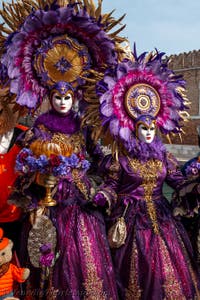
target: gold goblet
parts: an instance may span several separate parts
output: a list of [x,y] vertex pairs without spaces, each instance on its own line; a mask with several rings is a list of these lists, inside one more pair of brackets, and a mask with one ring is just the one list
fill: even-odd
[[45,197],[38,203],[42,206],[47,206],[45,207],[53,206],[57,205],[57,204],[56,200],[52,198],[51,190],[54,186],[54,184],[46,184],[44,185],[46,189],[46,193]]
[[[52,198],[51,190],[55,185],[56,184],[54,175],[48,174],[44,174],[38,173],[37,177],[36,175],[36,180],[38,183],[46,188],[46,193],[45,197],[38,203],[42,206],[47,206],[45,207],[53,206],[57,205],[57,201]],[[58,155],[61,153],[61,149],[59,145],[50,141],[45,141],[38,139],[33,142],[30,146],[30,148],[33,153],[37,158],[41,155],[46,155],[48,159],[51,155]]]

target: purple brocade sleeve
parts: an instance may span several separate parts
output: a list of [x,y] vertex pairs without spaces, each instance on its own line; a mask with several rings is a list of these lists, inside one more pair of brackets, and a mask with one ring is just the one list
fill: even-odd
[[98,194],[103,194],[103,196],[104,196],[109,208],[107,211],[108,215],[114,206],[117,200],[117,192],[119,181],[121,170],[121,168],[119,162],[115,161],[112,157],[111,155],[107,155],[102,161],[101,165],[100,166],[100,173],[103,174],[104,179],[104,183],[102,184],[98,187],[98,191],[94,199],[98,198]]
[[172,154],[167,152],[166,159],[167,172],[166,179],[166,183],[175,190],[177,191],[181,189],[181,188],[185,183],[186,179],[183,175],[179,167],[178,163],[176,159]]

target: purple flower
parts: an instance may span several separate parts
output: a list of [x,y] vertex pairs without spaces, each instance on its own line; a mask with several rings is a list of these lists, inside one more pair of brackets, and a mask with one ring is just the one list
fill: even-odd
[[27,148],[23,148],[19,153],[17,156],[17,161],[22,163],[22,162],[26,161],[27,157],[32,156],[33,156],[33,154],[31,150]]
[[57,69],[59,71],[63,74],[71,68],[72,66],[63,56],[55,65],[55,66]]
[[89,161],[84,159],[84,160],[81,161],[81,163],[82,169],[87,170],[88,170],[90,166],[90,162]]
[[76,154],[72,154],[69,158],[69,160],[71,167],[75,167],[76,168],[78,166],[79,160]]
[[51,155],[49,159],[46,155],[41,155],[38,157],[34,156],[33,152],[27,148],[23,148],[18,155],[16,161],[16,167],[15,165],[16,170],[25,174],[36,172],[39,172],[45,174],[49,173],[59,178],[59,176],[68,178],[71,180],[72,176],[71,174],[73,169],[78,169],[82,172],[85,172],[90,166],[90,162],[83,158],[82,154],[80,152],[78,155],[73,153],[70,157],[66,157],[61,155]]
[[193,161],[188,167],[187,165],[186,172],[185,170],[187,176],[197,176],[200,172],[200,163],[197,161]]
[[40,155],[38,159],[37,160],[37,170],[41,172],[41,173],[45,173],[47,171],[48,163],[48,158],[44,155]]
[[51,244],[45,244],[40,247],[40,249],[41,255],[39,260],[41,265],[42,266],[47,267],[51,267],[53,265],[54,259],[55,258],[54,254],[51,249]]
[[30,171],[33,172],[37,171],[37,159],[36,158],[32,156],[28,156],[26,162],[27,162],[27,166],[29,166]]

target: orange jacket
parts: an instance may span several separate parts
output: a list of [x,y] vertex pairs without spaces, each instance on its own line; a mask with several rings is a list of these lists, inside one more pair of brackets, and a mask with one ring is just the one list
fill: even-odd
[[25,268],[20,268],[10,263],[8,271],[1,277],[0,278],[0,296],[8,294],[13,291],[13,285],[14,281],[16,281],[20,283],[24,282],[23,276]]
[[[8,197],[11,192],[11,188],[13,185],[17,177],[17,173],[15,171],[15,165],[16,157],[19,152],[21,148],[15,144],[14,144],[8,152],[4,154],[0,154],[0,223],[11,222],[16,220],[20,218],[21,211],[20,209],[13,205],[9,205],[7,202]],[[17,127],[23,130],[27,129],[26,127],[19,125]]]

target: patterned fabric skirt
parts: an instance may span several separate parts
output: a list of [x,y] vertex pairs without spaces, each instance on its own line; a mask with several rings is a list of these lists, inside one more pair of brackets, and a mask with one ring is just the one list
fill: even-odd
[[144,201],[137,202],[129,211],[126,218],[128,235],[125,244],[118,249],[113,250],[113,257],[116,273],[118,286],[120,295],[120,299],[127,300],[135,300],[139,299],[146,300],[160,300],[165,299],[176,300],[200,299],[200,277],[195,262],[191,245],[186,232],[181,223],[173,217],[171,211],[165,201],[158,200],[156,204],[157,219],[155,220],[158,231],[153,227],[147,212]]
[[[110,251],[106,237],[105,226],[101,216],[95,216],[95,213],[86,211],[78,205],[70,205],[63,208],[57,209],[56,214],[51,216],[52,220],[56,223],[57,233],[57,248],[59,256],[53,268],[50,269],[49,280],[43,286],[43,291],[40,289],[43,271],[39,268],[33,268],[28,262],[28,265],[31,269],[31,274],[26,286],[26,299],[38,299],[77,300],[81,299],[96,300],[118,300],[115,274],[114,274]],[[26,228],[24,234],[27,235],[29,230]]]

